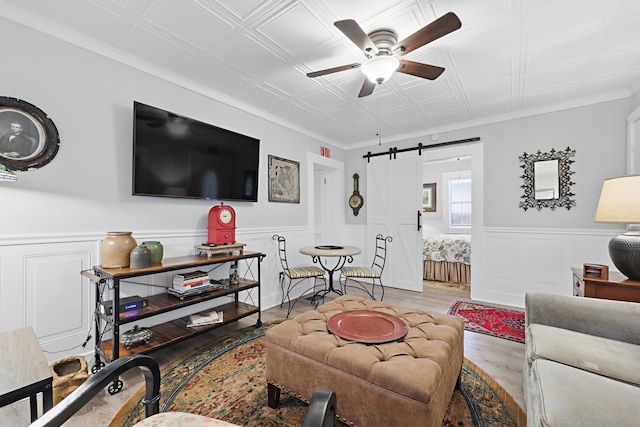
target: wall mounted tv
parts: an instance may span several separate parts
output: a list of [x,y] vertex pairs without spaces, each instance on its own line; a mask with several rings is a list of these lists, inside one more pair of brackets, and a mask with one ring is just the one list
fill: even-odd
[[133,195],[137,195],[205,199],[257,201],[259,154],[260,140],[134,101],[134,112]]

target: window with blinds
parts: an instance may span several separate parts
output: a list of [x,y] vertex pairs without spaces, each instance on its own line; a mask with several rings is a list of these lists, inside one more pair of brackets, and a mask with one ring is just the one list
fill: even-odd
[[449,227],[471,227],[472,211],[472,182],[471,178],[460,178],[456,179],[449,179]]

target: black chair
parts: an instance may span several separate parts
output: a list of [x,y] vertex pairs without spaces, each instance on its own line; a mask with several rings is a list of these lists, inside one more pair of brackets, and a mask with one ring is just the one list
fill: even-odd
[[30,427],[55,427],[60,426],[85,405],[97,394],[103,390],[105,386],[119,380],[120,375],[132,368],[137,367],[141,368],[145,378],[145,395],[142,401],[145,407],[145,417],[149,417],[159,412],[160,384],[161,379],[159,366],[153,358],[147,355],[133,354],[118,359],[110,363],[105,367],[89,377],[89,379],[82,384],[56,405],[31,424]]
[[[145,395],[142,401],[145,407],[145,419],[159,413],[160,388],[161,376],[159,366],[155,360],[150,356],[138,354],[132,354],[116,360],[110,363],[96,373],[56,405],[31,424],[30,427],[59,427],[90,401],[97,394],[103,390],[106,385],[119,380],[120,375],[132,368],[137,367],[141,368],[145,378]],[[319,389],[313,395],[303,421],[303,427],[335,427],[336,413],[336,397],[335,392]]]
[[[326,291],[327,287],[325,276],[326,271],[320,267],[312,265],[291,268],[287,260],[286,245],[286,240],[283,236],[275,235],[271,238],[278,241],[278,252],[282,270],[279,274],[280,285],[282,292],[282,297],[280,307],[287,301],[288,305],[287,318],[298,300],[304,296],[313,292],[314,296],[311,301],[316,307],[321,299],[316,296],[320,294],[325,295],[321,291]],[[300,284],[309,279],[314,279],[313,287],[306,290],[296,299],[292,302],[290,296],[292,291]],[[323,290],[316,291],[318,279],[322,279],[323,285]]]
[[[370,296],[369,297],[375,301],[375,288],[377,283],[381,288],[382,294],[380,300],[382,301],[384,297],[384,287],[381,280],[386,261],[387,251],[387,243],[393,241],[391,236],[383,236],[379,233],[376,237],[376,245],[374,257],[371,267],[348,266],[342,267],[339,280],[344,294],[348,294],[347,287],[349,281]],[[371,291],[369,291],[368,286],[371,286]]]

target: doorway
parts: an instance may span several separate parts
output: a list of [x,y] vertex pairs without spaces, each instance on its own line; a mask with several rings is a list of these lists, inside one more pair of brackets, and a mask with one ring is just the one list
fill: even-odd
[[473,207],[471,168],[472,160],[470,156],[457,156],[455,157],[427,161],[422,163],[422,176],[424,187],[429,189],[428,193],[432,198],[430,207],[423,209],[423,283],[425,287],[469,292],[471,273],[470,263],[472,254],[471,239]]
[[344,239],[346,227],[345,222],[344,171],[344,166],[342,162],[312,153],[308,153],[307,159],[309,164],[307,177],[308,195],[308,222],[310,224],[307,239],[315,245],[326,244],[334,244]]
[[[449,226],[448,216],[447,197],[441,197],[440,204],[436,199],[436,212],[423,212],[423,229],[425,234],[454,233],[471,235],[471,246],[472,250],[469,285],[471,289],[471,299],[481,291],[485,280],[484,229],[483,207],[484,177],[484,152],[482,143],[457,145],[423,152],[423,171],[430,165],[437,166],[437,171],[440,183],[438,193],[443,196],[448,190],[448,183],[444,182],[447,176],[457,175],[463,171],[471,171],[467,175],[471,180],[472,207],[471,228],[465,231],[453,229]],[[435,176],[423,173],[423,179],[432,180]],[[435,226],[439,220],[440,226]]]

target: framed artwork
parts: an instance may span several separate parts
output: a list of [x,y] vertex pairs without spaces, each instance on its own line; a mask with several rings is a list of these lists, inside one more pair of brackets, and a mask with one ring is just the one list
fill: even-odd
[[436,183],[429,183],[427,184],[423,184],[423,212],[436,212]]
[[41,110],[28,102],[14,98],[6,97],[0,97],[0,163],[12,170],[19,170],[23,171],[42,167],[51,161],[57,153],[60,142],[58,131],[52,120]]
[[268,198],[269,202],[295,203],[300,203],[300,179],[299,162],[294,161],[270,155],[268,157],[268,180],[269,184],[268,193]]

